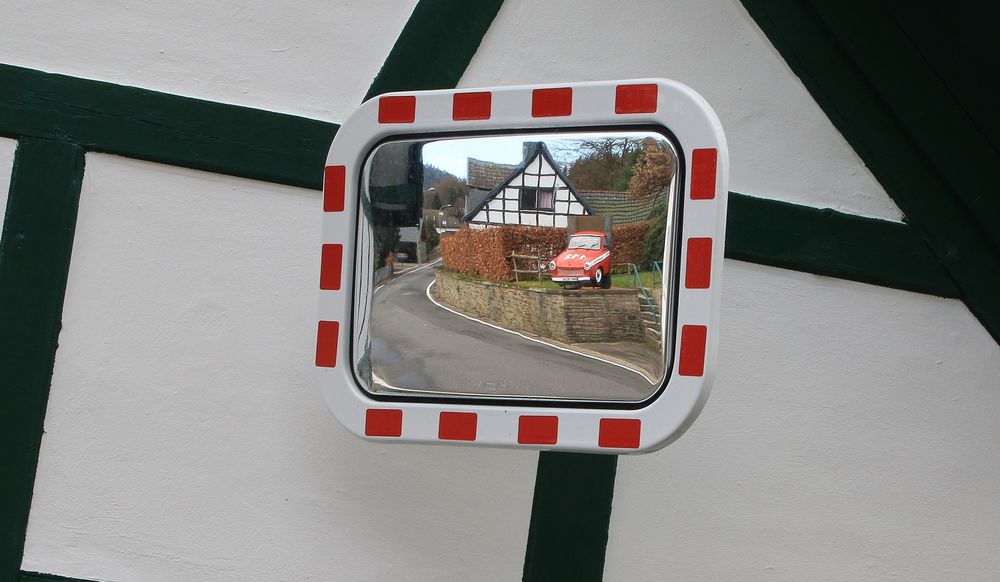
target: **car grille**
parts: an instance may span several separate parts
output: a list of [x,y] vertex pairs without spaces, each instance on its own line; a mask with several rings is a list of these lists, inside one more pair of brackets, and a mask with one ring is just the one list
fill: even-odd
[[583,270],[565,270],[559,269],[559,275],[568,276],[581,276],[584,274]]

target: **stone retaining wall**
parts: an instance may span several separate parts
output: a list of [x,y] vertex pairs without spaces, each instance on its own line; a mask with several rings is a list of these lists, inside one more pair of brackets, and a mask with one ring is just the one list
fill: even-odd
[[636,290],[627,289],[568,290],[523,288],[468,278],[456,273],[439,269],[436,273],[435,295],[437,300],[461,312],[491,321],[506,328],[567,343],[643,341],[644,334]]

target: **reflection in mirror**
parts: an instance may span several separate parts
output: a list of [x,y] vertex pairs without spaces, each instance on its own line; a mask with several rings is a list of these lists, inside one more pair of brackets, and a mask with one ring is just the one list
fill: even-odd
[[654,394],[662,384],[672,337],[672,286],[678,162],[674,147],[662,134],[646,132],[590,132],[469,137],[387,142],[370,153],[363,173],[354,316],[353,360],[357,377],[368,391],[379,394],[617,401],[640,401]]

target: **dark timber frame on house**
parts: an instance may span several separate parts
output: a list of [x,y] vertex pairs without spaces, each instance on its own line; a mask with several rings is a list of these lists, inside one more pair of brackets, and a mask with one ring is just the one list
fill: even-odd
[[[946,5],[925,3],[833,5],[812,0],[742,0],[752,16],[907,217],[903,224],[731,193],[726,250],[728,258],[963,300],[995,338],[1000,337],[1000,223],[992,169],[997,167],[1000,120],[986,94],[975,89],[976,79],[997,68],[1000,52],[996,35],[966,33],[996,20],[996,8],[983,5],[963,17],[950,14]],[[0,64],[0,135],[19,141],[0,248],[0,369],[5,370],[0,406],[0,582],[73,580],[55,575],[20,571],[32,491],[59,330],[86,151],[104,152],[217,173],[320,190],[324,158],[337,126],[324,122],[10,66]],[[616,470],[616,456],[542,452],[539,459],[524,568],[524,580],[601,580]],[[503,2],[499,1],[420,0],[368,93],[369,98],[388,91],[451,88],[458,82]]]

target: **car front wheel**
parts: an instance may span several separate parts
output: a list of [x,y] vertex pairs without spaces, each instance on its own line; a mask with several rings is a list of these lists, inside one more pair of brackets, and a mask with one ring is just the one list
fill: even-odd
[[605,287],[605,278],[604,274],[603,269],[599,267],[595,272],[593,278],[593,286],[598,287]]

